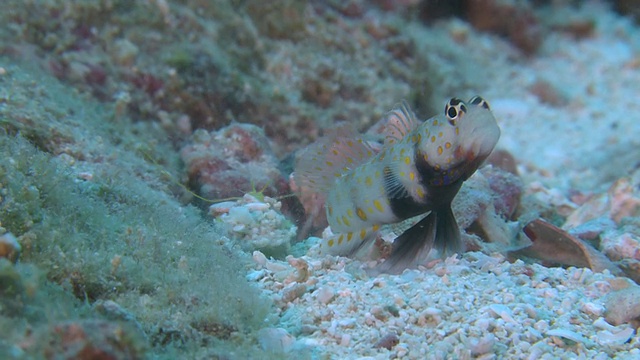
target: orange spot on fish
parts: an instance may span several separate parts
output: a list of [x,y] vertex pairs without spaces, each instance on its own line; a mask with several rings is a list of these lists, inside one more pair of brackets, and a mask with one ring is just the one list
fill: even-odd
[[365,179],[365,184],[368,186],[372,186],[372,180],[370,176],[367,176]]
[[384,212],[384,209],[380,201],[376,199],[376,200],[373,201],[374,205],[378,211],[383,212]]
[[357,208],[356,211],[356,213],[361,220],[366,221],[367,219],[366,213],[360,208]]

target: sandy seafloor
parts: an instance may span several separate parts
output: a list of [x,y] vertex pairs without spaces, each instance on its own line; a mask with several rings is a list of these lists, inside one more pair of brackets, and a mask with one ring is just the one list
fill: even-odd
[[[337,257],[319,257],[311,253],[296,258],[309,273],[300,274],[285,260],[265,260],[257,252],[239,274],[273,303],[263,329],[247,330],[249,342],[263,353],[247,355],[227,344],[224,355],[208,355],[206,350],[174,347],[170,353],[177,358],[224,358],[405,359],[640,359],[640,336],[630,322],[613,326],[604,320],[607,296],[618,284],[615,276],[582,268],[547,267],[520,261],[510,262],[502,255],[470,252],[396,275],[366,276],[359,261]],[[579,15],[595,20],[593,35],[578,40],[557,31],[546,35],[537,53],[523,60],[513,61],[518,52],[501,38],[475,31],[460,20],[443,21],[436,30],[444,34],[465,33],[466,40],[456,48],[456,55],[474,65],[462,72],[460,83],[482,84],[481,95],[490,102],[502,132],[497,148],[507,150],[516,157],[525,192],[542,187],[566,196],[575,191],[599,194],[605,193],[613,181],[631,174],[640,163],[640,29],[632,21],[612,12],[605,4],[590,1],[578,8],[562,8],[557,17]],[[151,292],[139,295],[106,294],[101,299],[115,301],[127,308],[149,337],[160,316],[150,315],[143,310],[157,305]],[[1,347],[14,358],[29,358],[29,343],[13,333],[10,339],[20,345]],[[551,88],[556,103],[545,102],[530,92],[531,85],[541,81]],[[5,57],[0,63],[5,79],[19,65]],[[155,342],[146,356],[161,357],[163,343]],[[205,273],[196,280],[185,276],[186,281],[216,282]],[[188,316],[176,311],[170,318],[177,323]],[[61,280],[62,290],[70,292],[73,287]],[[243,335],[231,335],[231,344]],[[468,97],[475,94],[442,94]],[[11,100],[5,97],[1,104],[10,104]],[[401,99],[389,99],[390,106]],[[2,227],[11,226],[2,218]]]
[[[603,320],[603,295],[609,291],[611,275],[592,273],[589,269],[571,268],[565,269],[506,262],[503,257],[469,253],[427,269],[409,270],[398,276],[381,275],[375,278],[362,277],[347,259],[309,260],[314,270],[310,281],[316,289],[283,307],[283,327],[296,335],[295,347],[317,347],[329,359],[406,359],[504,359],[640,359],[640,339],[636,332],[622,343],[614,341],[612,336],[627,325],[614,330]],[[593,191],[628,173],[640,160],[639,94],[640,72],[639,66],[640,34],[637,27],[593,4],[583,11],[598,13],[597,36],[577,42],[565,37],[551,35],[543,42],[541,54],[515,66],[508,58],[509,49],[480,35],[466,46],[469,61],[480,64],[478,70],[491,79],[481,93],[490,102],[503,133],[497,148],[507,149],[521,161],[520,169],[527,183],[540,182],[560,190],[575,189]],[[537,79],[544,79],[566,97],[567,105],[558,107],[542,103],[526,89]],[[259,273],[250,276],[261,278],[261,287],[279,297],[283,284]],[[375,344],[389,334],[396,334],[399,343],[389,351]]]

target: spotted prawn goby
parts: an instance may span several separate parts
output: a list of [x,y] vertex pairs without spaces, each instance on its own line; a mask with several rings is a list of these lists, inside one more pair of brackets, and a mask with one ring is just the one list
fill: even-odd
[[363,139],[340,136],[322,140],[306,149],[298,158],[294,176],[297,182],[326,195],[325,207],[329,224],[334,234],[321,244],[321,252],[337,255],[352,255],[365,244],[373,240],[381,225],[395,223],[423,214],[429,213],[394,240],[391,256],[377,268],[383,272],[398,273],[408,267],[414,266],[434,247],[443,255],[461,251],[460,231],[450,205],[464,181],[472,175],[492,151],[500,136],[500,130],[487,102],[476,95],[466,103],[454,97],[446,104],[444,115],[435,116],[423,122],[418,121],[406,103],[388,113],[384,144],[378,152]]

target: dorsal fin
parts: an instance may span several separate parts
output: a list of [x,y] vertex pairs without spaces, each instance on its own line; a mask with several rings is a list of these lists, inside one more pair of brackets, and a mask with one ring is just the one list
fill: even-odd
[[403,100],[402,103],[386,114],[386,120],[384,132],[385,132],[385,145],[392,145],[398,142],[419,125],[419,122],[410,108],[408,103]]
[[329,190],[336,178],[342,176],[348,172],[366,161],[373,156],[376,152],[366,141],[360,138],[348,137],[341,135],[324,138],[302,150],[297,157],[294,172],[294,179],[298,185],[307,186],[311,188],[316,192],[324,192]]

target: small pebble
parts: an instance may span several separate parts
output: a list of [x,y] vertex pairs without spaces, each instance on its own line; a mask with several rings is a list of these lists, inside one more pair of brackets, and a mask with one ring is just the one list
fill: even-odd
[[213,204],[209,207],[209,215],[214,216],[214,217],[219,215],[228,213],[230,209],[234,207],[235,206],[235,202],[229,201],[223,201],[225,202],[221,202]]
[[628,323],[632,320],[640,317],[640,286],[633,285],[626,288],[612,292],[605,297],[605,319],[611,324],[616,326],[621,324]]
[[258,341],[262,349],[268,352],[275,353],[285,353],[289,351],[295,342],[295,338],[291,335],[284,329],[280,328],[265,328],[258,331]]
[[327,304],[332,300],[335,294],[335,293],[332,288],[325,286],[326,287],[322,287],[316,291],[316,296],[319,302],[326,305]]
[[397,335],[393,333],[389,333],[380,338],[380,339],[374,346],[374,348],[384,348],[388,350],[390,350],[395,347],[399,343],[399,339]]
[[600,316],[604,313],[605,309],[604,306],[597,304],[589,302],[585,303],[582,307],[582,311],[590,315],[596,316]]
[[605,330],[598,332],[597,341],[602,345],[610,346],[621,345],[629,341],[634,334],[634,328],[627,328],[617,332],[613,332]]
[[256,250],[252,253],[252,257],[256,264],[262,267],[266,266],[268,260],[267,259],[265,255],[261,252]]
[[589,346],[590,341],[581,335],[575,332],[565,329],[552,329],[547,331],[545,335],[558,337],[570,340],[577,343],[581,343],[585,345]]

